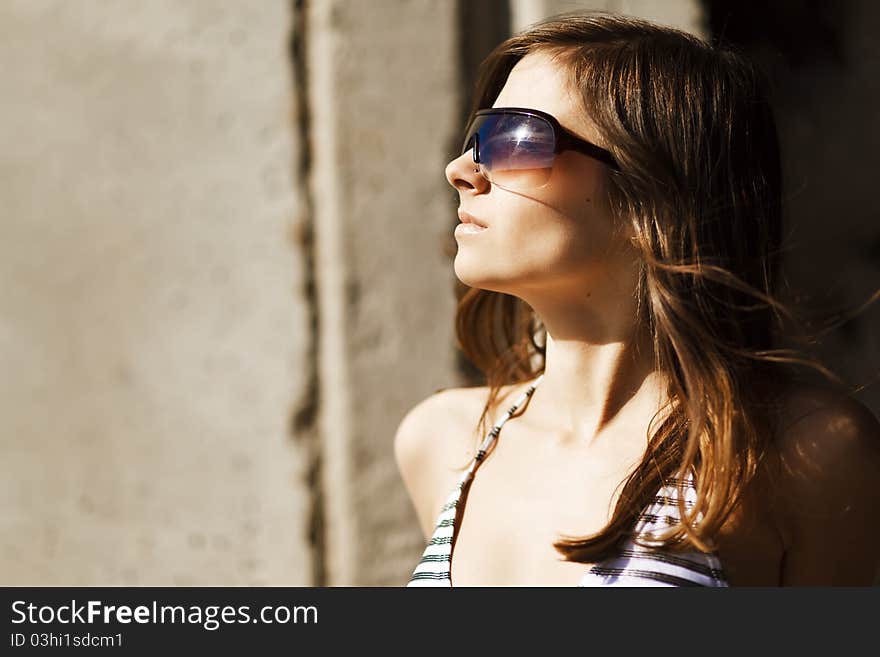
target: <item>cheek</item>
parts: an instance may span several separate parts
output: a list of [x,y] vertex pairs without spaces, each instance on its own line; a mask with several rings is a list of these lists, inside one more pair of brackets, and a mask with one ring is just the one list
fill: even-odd
[[530,221],[531,230],[516,234],[515,249],[525,260],[533,262],[539,261],[543,267],[561,272],[593,267],[609,252],[612,238],[611,225],[606,215],[597,208],[591,199],[582,197],[557,210],[544,214],[539,221]]
[[614,221],[609,211],[607,202],[596,184],[597,189],[580,192],[579,196],[573,204],[564,211],[568,220],[566,235],[566,250],[569,254],[580,255],[581,259],[591,261],[608,258],[615,250],[615,243],[619,239],[614,230]]
[[485,233],[466,243],[461,242],[456,260],[456,271],[459,277],[483,277],[485,283],[491,278],[495,283],[529,281],[534,283],[549,278],[566,277],[593,272],[603,267],[603,255],[607,250],[607,238],[588,223],[578,223],[567,218],[563,220],[546,216],[541,218],[532,216],[528,221],[518,222],[499,227],[497,223]]
[[540,239],[534,239],[522,246],[522,260],[536,270],[555,275],[569,275],[593,270],[601,265],[607,242],[602,235],[590,230],[589,226],[569,225],[545,231]]

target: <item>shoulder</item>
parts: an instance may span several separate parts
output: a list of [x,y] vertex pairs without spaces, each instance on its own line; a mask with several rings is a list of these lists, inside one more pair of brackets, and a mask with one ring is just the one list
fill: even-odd
[[842,466],[848,466],[852,474],[877,466],[880,458],[880,422],[870,409],[852,397],[833,389],[811,385],[800,385],[786,392],[782,399],[780,423],[776,444],[782,463],[789,466],[786,470],[792,483],[796,481],[809,485],[805,476],[809,471],[815,476],[810,479],[833,481]]
[[398,426],[394,439],[395,457],[400,465],[407,467],[435,462],[466,454],[458,454],[456,443],[465,443],[465,440],[457,440],[464,432],[472,436],[479,416],[482,401],[488,393],[485,388],[448,388],[439,390],[416,404],[405,413]]
[[775,442],[775,450],[778,459],[776,521],[786,547],[782,577],[782,584],[837,585],[871,585],[880,566],[880,458],[880,423],[875,415],[862,403],[834,389],[811,385],[799,385],[785,392],[780,409],[780,423]]
[[445,497],[452,489],[462,468],[468,465],[474,454],[477,424],[488,395],[488,389],[483,387],[441,389],[414,405],[401,419],[393,439],[394,455],[398,469],[419,519],[423,532],[428,537],[433,531],[433,524]]

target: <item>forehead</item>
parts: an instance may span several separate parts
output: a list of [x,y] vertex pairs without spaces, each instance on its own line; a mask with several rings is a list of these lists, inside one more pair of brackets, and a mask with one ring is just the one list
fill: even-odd
[[576,133],[587,138],[596,137],[596,129],[584,114],[575,91],[570,88],[567,75],[558,63],[554,62],[550,54],[538,51],[531,53],[519,60],[510,73],[503,88],[494,102],[493,107],[524,107],[542,110],[556,117],[563,126]]

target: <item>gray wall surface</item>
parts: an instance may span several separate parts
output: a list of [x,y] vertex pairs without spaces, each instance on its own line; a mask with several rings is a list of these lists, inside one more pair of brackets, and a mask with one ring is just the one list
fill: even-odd
[[320,411],[316,419],[323,457],[322,484],[326,522],[324,579],[329,585],[402,583],[424,546],[392,456],[392,438],[405,411],[436,388],[456,382],[453,348],[453,274],[441,247],[451,236],[450,218],[455,216],[454,192],[445,182],[446,143],[458,132],[454,2],[357,2],[330,0],[312,6],[306,38],[311,145],[311,192],[315,240],[315,274],[321,323],[317,335]]
[[0,582],[7,585],[106,585],[309,584],[311,555],[303,520],[311,503],[298,448],[288,431],[288,408],[304,391],[298,368],[308,346],[301,266],[288,240],[299,203],[292,187],[291,83],[286,49],[291,17],[287,3],[34,1],[0,3],[0,58],[5,64],[1,128],[0,195],[4,201],[0,250],[0,496],[4,501],[0,539]]

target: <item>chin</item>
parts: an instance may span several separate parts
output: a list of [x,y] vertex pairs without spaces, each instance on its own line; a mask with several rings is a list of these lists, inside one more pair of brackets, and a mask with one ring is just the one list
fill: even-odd
[[507,287],[504,279],[488,275],[485,262],[467,262],[456,256],[454,263],[454,272],[456,276],[463,284],[473,288],[483,289],[488,291],[505,292]]
[[466,257],[459,251],[454,260],[453,265],[454,272],[456,276],[462,283],[471,287],[481,287],[486,277],[486,263],[480,263],[478,259]]

